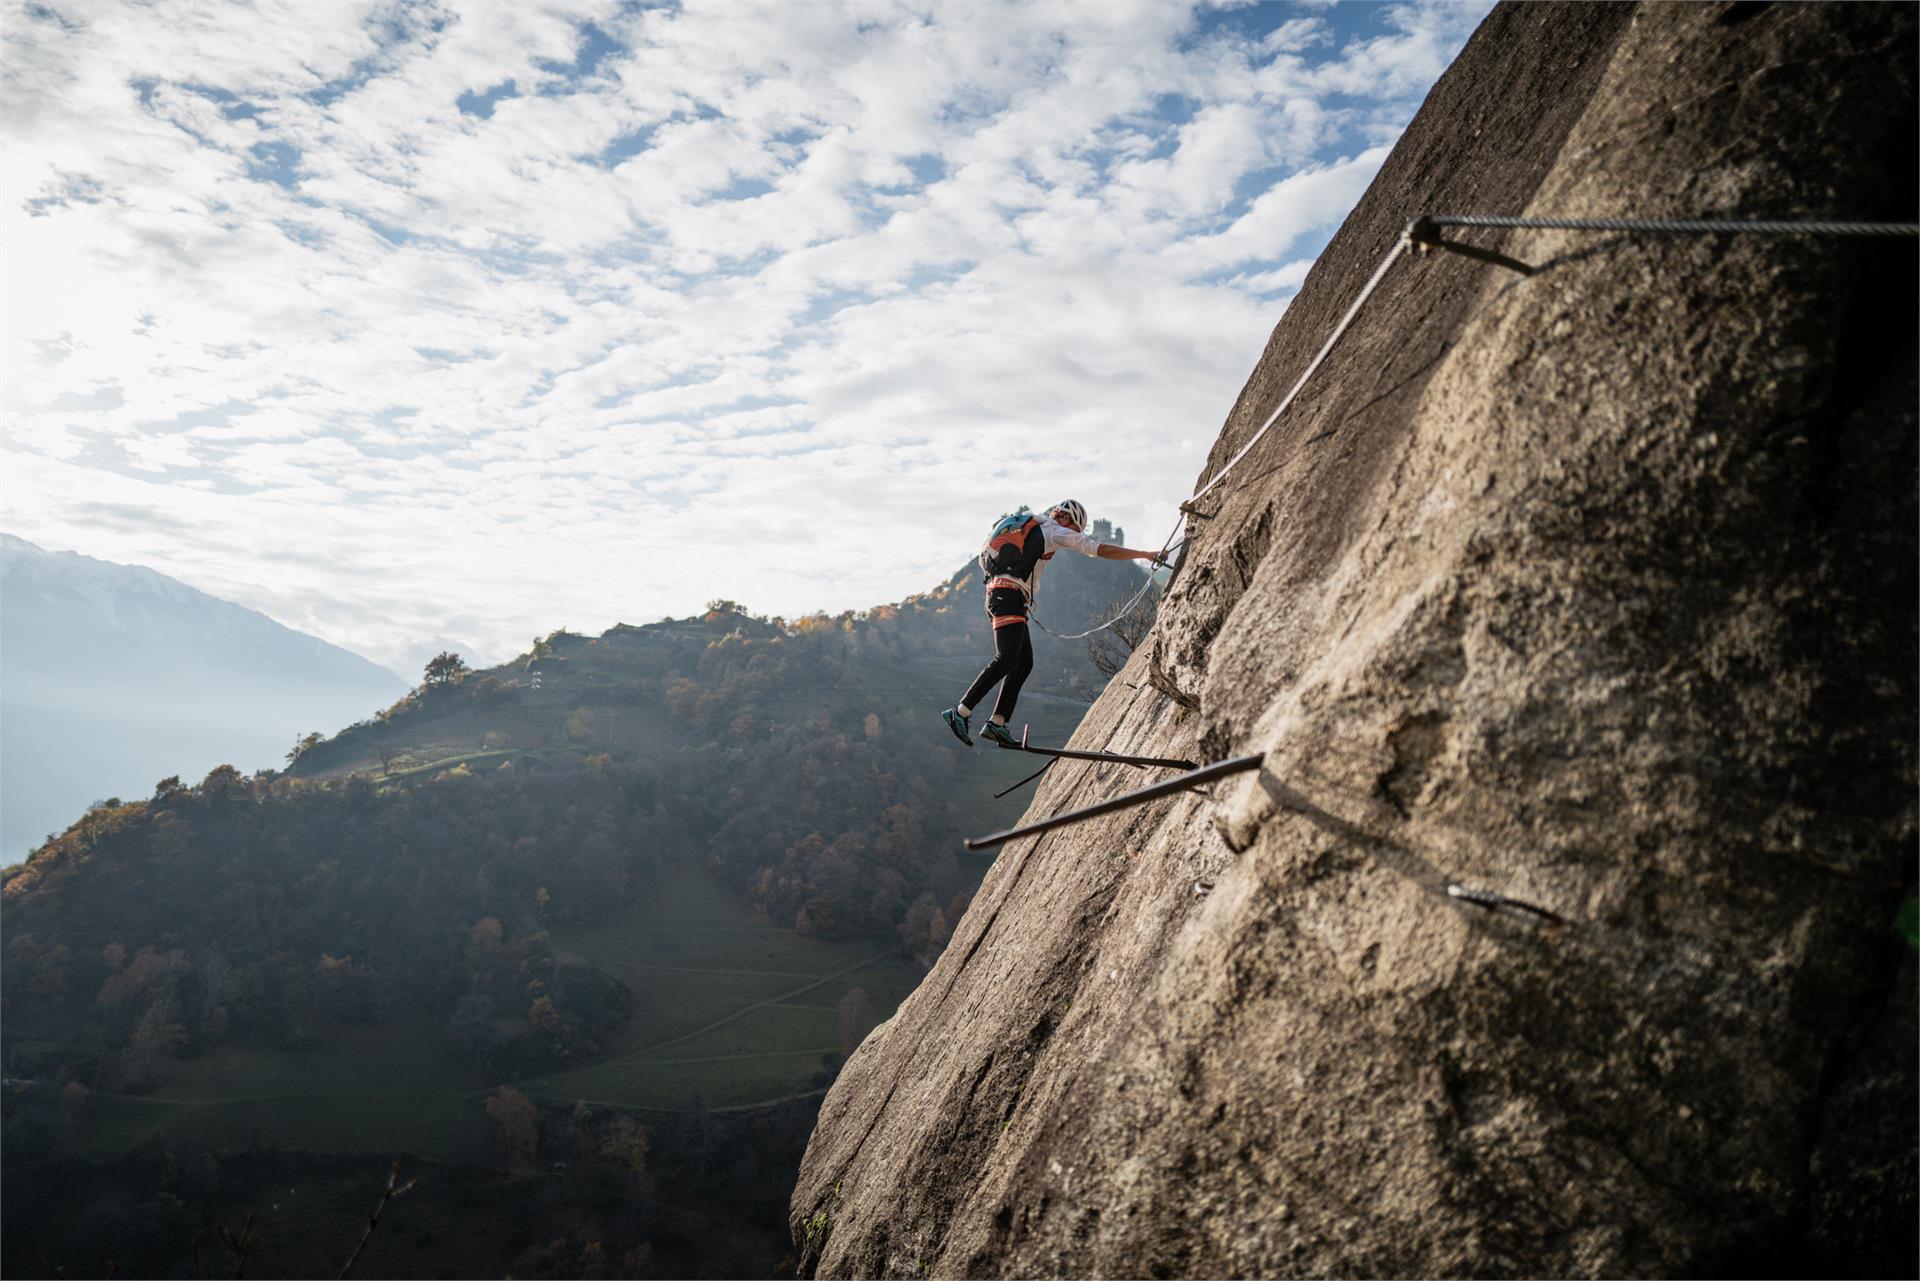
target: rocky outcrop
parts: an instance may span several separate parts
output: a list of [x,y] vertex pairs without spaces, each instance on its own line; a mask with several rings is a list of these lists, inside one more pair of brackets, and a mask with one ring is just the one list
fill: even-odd
[[[825,1102],[791,1205],[804,1268],[822,1275],[1448,1275],[1913,1274],[1916,1265],[1914,953],[1890,925],[1914,878],[1916,760],[1915,251],[1910,243],[1704,238],[1661,240],[1518,231],[1476,240],[1545,269],[1528,279],[1448,254],[1402,263],[1283,422],[1199,508],[1189,553],[1151,639],[1086,718],[1075,745],[1205,758],[1262,752],[1257,775],[1005,846],[943,957],[915,995],[859,1048]],[[1423,211],[1645,216],[1913,218],[1914,11],[1910,6],[1502,6],[1443,78],[1277,329],[1202,474],[1210,477],[1270,412],[1409,218]],[[1053,770],[1032,818],[1113,795],[1141,780],[1117,766]],[[1547,908],[1559,921],[1450,896],[1459,883]]]

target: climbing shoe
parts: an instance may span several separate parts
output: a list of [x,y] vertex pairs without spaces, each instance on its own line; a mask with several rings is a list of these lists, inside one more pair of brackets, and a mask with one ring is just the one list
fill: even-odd
[[974,745],[969,730],[969,719],[954,708],[949,708],[942,711],[942,718],[947,726],[960,741],[969,746]]
[[990,721],[982,730],[982,737],[998,744],[1003,747],[1014,748],[1020,747],[1021,743],[1011,732],[1009,727],[1005,724]]

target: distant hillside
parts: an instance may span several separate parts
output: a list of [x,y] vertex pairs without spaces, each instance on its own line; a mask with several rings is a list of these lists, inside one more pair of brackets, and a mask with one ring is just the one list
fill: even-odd
[[[468,674],[457,684],[417,690],[379,715],[309,749],[289,770],[301,779],[412,778],[445,769],[564,768],[605,754],[606,769],[640,772],[676,802],[665,840],[697,852],[773,920],[827,936],[893,930],[914,897],[930,893],[942,902],[973,881],[950,857],[961,834],[1017,813],[1022,800],[991,795],[1038,765],[1036,760],[984,748],[970,755],[946,733],[935,713],[955,700],[992,651],[976,568],[970,564],[930,591],[864,611],[786,619],[753,616],[734,602],[716,601],[705,616],[611,629],[597,639],[558,631],[509,664]],[[1033,724],[1036,742],[1062,742],[1106,683],[1086,644],[1035,631],[1036,669],[1024,691],[1015,722]],[[1111,616],[1142,582],[1135,564],[1074,559],[1050,575],[1040,608],[1055,632],[1077,632]],[[1094,533],[1118,542],[1124,535],[1096,521]]]
[[[321,1255],[301,1254],[302,1229],[258,1193],[253,1151],[278,1149],[274,1187],[310,1186],[336,1153],[407,1153],[457,1166],[547,1170],[544,1191],[507,1215],[448,1205],[436,1250],[485,1239],[487,1248],[430,1264],[438,1275],[581,1275],[602,1248],[626,1275],[769,1275],[785,1250],[783,1208],[814,1106],[845,1054],[910,991],[965,909],[984,862],[961,852],[958,837],[1010,822],[1025,796],[993,797],[1035,767],[1035,757],[957,743],[937,718],[992,651],[976,570],[970,566],[923,594],[863,611],[777,620],[717,600],[704,614],[583,636],[556,631],[513,662],[420,690],[304,751],[284,773],[219,770],[91,811],[5,876],[1,980],[6,1164],[0,1273],[25,1273],[50,1257],[79,1275],[111,1257],[132,1276],[187,1271],[192,1240],[230,1203],[260,1210],[266,1275],[332,1275],[336,1234],[365,1211],[302,1198]],[[1041,742],[1064,742],[1107,681],[1085,645],[1044,636],[1020,715]],[[1043,617],[1069,633],[1105,617],[1143,581],[1136,565],[1072,558],[1049,574]],[[101,1209],[85,1188],[112,1185],[121,1198]]]
[[279,765],[299,733],[333,730],[371,713],[406,691],[404,681],[363,658],[146,568],[109,563],[70,552],[51,553],[15,536],[0,535],[0,859],[16,861],[48,835],[72,822],[90,802],[116,795],[144,796],[163,775],[198,777],[216,764],[230,763],[246,770]]

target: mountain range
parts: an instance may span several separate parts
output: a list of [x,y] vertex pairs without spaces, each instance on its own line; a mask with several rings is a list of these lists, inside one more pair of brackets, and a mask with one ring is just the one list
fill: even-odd
[[299,734],[330,731],[370,715],[406,692],[406,682],[367,659],[145,567],[112,563],[69,552],[50,552],[16,536],[0,535],[0,860],[17,861],[51,832],[65,827],[90,803],[116,795],[145,795],[163,775],[197,778],[215,765],[229,763],[246,770],[278,766]]

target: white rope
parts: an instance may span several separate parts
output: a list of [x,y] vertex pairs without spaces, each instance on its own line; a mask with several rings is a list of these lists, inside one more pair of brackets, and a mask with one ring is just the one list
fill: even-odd
[[[1323,345],[1280,403],[1237,453],[1209,480],[1181,505],[1182,514],[1165,542],[1155,561],[1163,561],[1185,523],[1185,512],[1223,479],[1243,459],[1248,455],[1290,405],[1351,324],[1392,265],[1410,244],[1404,234],[1384,256],[1371,277]],[[1079,633],[1064,635],[1053,632],[1033,616],[1034,625],[1060,640],[1082,639],[1112,626],[1130,613],[1155,583],[1150,573],[1147,581],[1119,612],[1102,624]]]
[[1409,245],[1408,238],[1403,235],[1385,255],[1371,277],[1323,345],[1281,402],[1246,443],[1221,469],[1181,505],[1188,507],[1209,492],[1247,456],[1289,406],[1353,321],[1392,265]]
[[[1515,229],[1546,229],[1664,234],[1738,234],[1854,236],[1920,236],[1920,223],[1762,220],[1573,218],[1461,214],[1457,215],[1423,215],[1412,220],[1383,258],[1326,340],[1276,408],[1227,463],[1179,506],[1183,516],[1161,548],[1159,559],[1166,557],[1194,504],[1216,487],[1249,455],[1288,408],[1356,318],[1392,266],[1426,228],[1445,226]],[[1147,581],[1114,617],[1089,630],[1064,636],[1050,631],[1034,616],[1033,623],[1060,640],[1079,640],[1112,626],[1130,613],[1155,583],[1150,573]]]
[[[1113,626],[1130,613],[1156,584],[1150,570],[1140,589],[1123,605],[1121,609],[1105,622],[1082,632],[1064,635],[1053,631],[1040,621],[1030,602],[1030,621],[1041,630],[1061,640],[1075,640],[1082,639]],[[1162,562],[1173,542],[1173,538],[1184,524],[1184,519],[1176,525],[1155,561],[1156,566]]]

